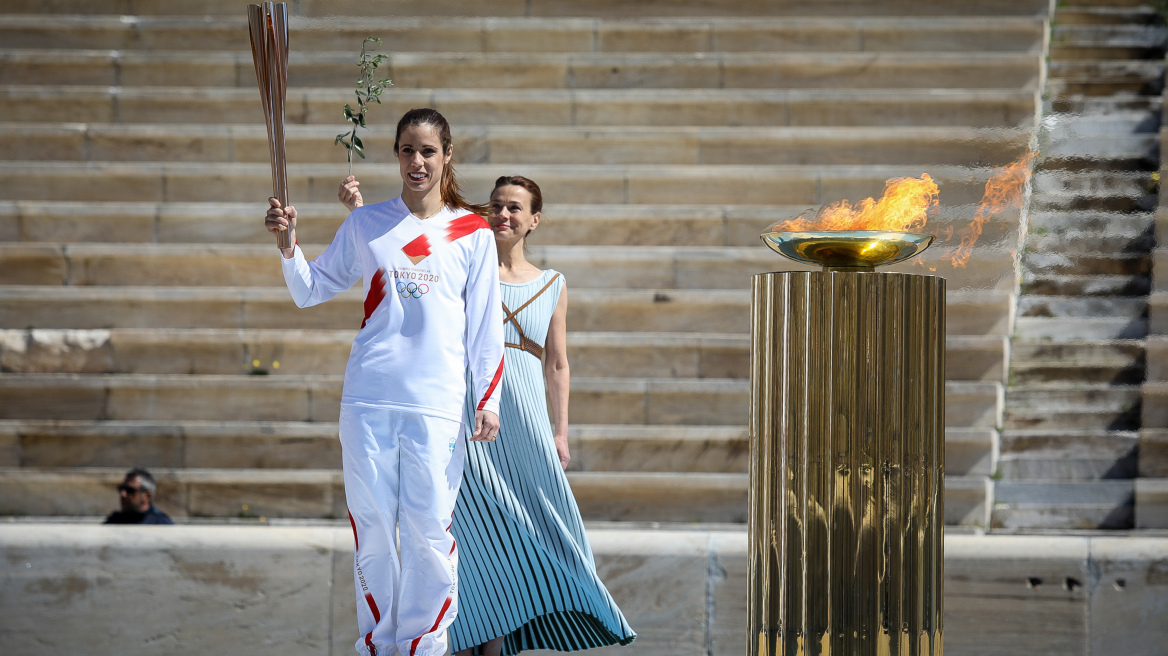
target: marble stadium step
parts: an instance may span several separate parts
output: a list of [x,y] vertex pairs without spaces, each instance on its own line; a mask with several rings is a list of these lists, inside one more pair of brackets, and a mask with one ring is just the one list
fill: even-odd
[[[1072,257],[1103,255],[1115,257],[1147,256],[1155,244],[1155,237],[1147,231],[1131,234],[1118,235],[1092,232],[1074,232],[1068,231],[1061,234],[1033,234],[1028,237],[1028,246],[1032,246],[1035,254],[1062,253]],[[1113,273],[1107,270],[1099,270],[1098,273]]]
[[[455,125],[598,126],[877,126],[1028,127],[1034,123],[1037,91],[1020,89],[799,89],[795,90],[683,89],[509,90],[505,97],[464,89],[415,89],[395,87],[370,114],[372,124],[390,123],[411,107],[428,106],[439,110]],[[0,85],[0,115],[8,122],[37,123],[201,124],[217,121],[263,125],[264,117],[253,88],[237,88],[93,86],[90,82],[84,86],[31,85]],[[340,108],[354,99],[351,92],[337,88],[288,89],[286,124],[339,124]]]
[[1137,190],[1119,191],[1104,190],[1098,192],[1078,193],[1071,191],[1034,196],[1030,207],[1041,212],[1053,211],[1064,212],[1092,211],[1142,213],[1155,209],[1159,197],[1150,191],[1145,193]]
[[1054,382],[1010,386],[1005,402],[1005,430],[1042,430],[1087,429],[1121,431],[1137,430],[1140,425],[1141,404],[1146,402],[1140,385],[1121,385]]
[[1058,343],[1034,340],[1013,340],[1010,349],[1010,381],[1020,384],[1078,380],[1083,382],[1100,383],[1138,384],[1144,381],[1145,358],[1143,342],[1133,340],[1062,342]]
[[[0,528],[5,558],[15,565],[4,570],[3,589],[26,591],[4,597],[3,613],[13,628],[6,641],[16,652],[61,651],[90,640],[96,628],[140,625],[176,627],[189,654],[287,652],[309,643],[322,653],[349,652],[355,639],[357,603],[351,582],[352,534],[347,519],[329,522],[234,520],[218,526],[201,519],[180,520],[180,526],[162,530],[100,527],[99,518],[29,518],[9,519]],[[1165,629],[1147,608],[1154,608],[1163,594],[1158,579],[1165,546],[1161,535],[981,535],[966,529],[945,532],[944,608],[950,619],[944,637],[948,655],[1109,656],[1113,654],[1153,654],[1165,640]],[[586,526],[597,566],[613,596],[639,634],[639,656],[677,656],[682,644],[711,646],[706,653],[721,656],[747,652],[745,604],[748,576],[748,536],[745,526],[648,526],[605,523]],[[101,640],[111,654],[133,652],[141,639],[127,631]],[[94,581],[83,594],[63,595],[44,582],[77,581]],[[61,616],[78,617],[48,633],[39,629]],[[156,603],[160,591],[180,591],[163,604]],[[605,656],[630,651],[616,647],[594,652]],[[255,588],[267,593],[257,604]]]
[[[390,51],[377,74],[391,78],[396,88],[436,87],[474,89],[522,88],[531,89],[678,88],[723,89],[828,88],[842,86],[854,88],[903,88],[1026,89],[1038,86],[1041,72],[1041,54],[1000,52],[860,53],[838,52],[753,53],[418,53]],[[254,87],[255,75],[251,53],[243,49],[234,52],[83,50],[28,50],[0,48],[0,84],[50,84],[69,85]],[[294,50],[289,54],[288,83],[290,87],[350,87],[354,61],[352,51],[308,52]]]
[[1015,337],[1021,339],[1044,339],[1056,341],[1107,340],[1124,339],[1141,339],[1149,333],[1149,319],[1142,317],[1122,317],[1118,318],[1104,317],[1060,317],[1056,318],[1044,317],[1020,317],[1015,320],[1014,329]]
[[1051,28],[1050,56],[1054,59],[1063,61],[1074,60],[1132,60],[1161,58],[1165,43],[1168,39],[1168,33],[1163,26],[1145,24],[1091,25],[1060,24]]
[[1168,380],[1168,335],[1159,334],[1148,336],[1144,343],[1146,356],[1146,380],[1151,381],[1163,382]]
[[1148,301],[1141,297],[1087,297],[1065,296],[1023,296],[1018,299],[1018,317],[1094,318],[1098,317],[1115,319],[1119,318],[1134,319],[1143,318],[1148,315]]
[[1148,111],[1126,110],[1114,110],[1106,113],[1076,114],[1049,114],[1043,118],[1043,126],[1049,140],[1042,153],[1042,166],[1046,169],[1079,170],[1097,170],[1108,167],[1134,169],[1153,169],[1159,166],[1159,136],[1156,131],[1158,125]]
[[1084,3],[1085,6],[1066,5],[1058,7],[1058,22],[1063,25],[1115,25],[1134,24],[1153,25],[1159,20],[1159,16],[1154,7],[1146,3],[1134,4],[1130,6],[1108,6],[1098,3],[1094,6]]
[[[199,469],[166,470],[157,469],[151,471],[158,483],[158,507],[168,514],[178,517],[303,518],[344,518],[346,514],[342,476],[340,470],[303,470],[254,469],[246,470]],[[0,513],[12,515],[105,515],[117,508],[113,492],[124,474],[123,468],[73,468],[53,470],[0,470]]]
[[[857,15],[857,3],[850,0],[733,0],[718,2],[703,0],[662,0],[647,6],[615,0],[459,0],[432,6],[423,6],[403,0],[300,0],[291,12],[296,16],[469,16],[521,17],[526,16],[598,16],[623,18],[673,16],[722,17],[806,16],[845,17]],[[238,4],[232,0],[206,0],[195,6],[161,0],[9,0],[0,7],[0,13],[23,14],[61,13],[65,14],[171,16],[238,16]],[[1051,8],[1045,0],[938,0],[925,6],[915,0],[891,0],[880,3],[862,3],[862,15],[906,17],[925,15],[950,16],[1046,16]]]
[[[1093,96],[1073,93],[1056,96],[1049,99],[1049,111],[1055,114],[1075,114],[1085,117],[1101,117],[1140,111],[1159,111],[1163,105],[1163,97],[1156,95],[1146,96],[1125,94],[1116,96]],[[1153,120],[1147,124],[1152,129],[1158,129],[1159,124]]]
[[1168,382],[1158,380],[1145,382],[1143,389],[1142,427],[1151,429],[1158,428],[1168,428]]
[[1168,528],[1168,478],[1139,478],[1134,481],[1135,529],[1161,529]]
[[1161,246],[1151,251],[1151,261],[1152,285],[1155,290],[1168,290],[1168,247]]
[[[839,166],[681,165],[525,165],[523,173],[539,182],[546,197],[573,204],[752,204],[813,206],[843,199],[860,199],[881,194],[889,178],[921,175],[919,168],[908,165]],[[0,195],[8,200],[198,202],[213,199],[219,202],[262,202],[270,194],[270,166],[262,163],[85,163],[4,161],[0,163]],[[339,155],[337,165],[288,164],[289,197],[312,202],[335,202],[338,182],[348,170]],[[979,202],[993,169],[936,165],[929,172],[942,188],[946,206]],[[487,198],[498,175],[514,174],[515,166],[495,164],[462,164],[457,171],[465,194],[473,198]],[[399,195],[401,182],[396,168],[368,167],[362,173],[362,194],[383,200]],[[709,185],[710,180],[733,179],[733,185]],[[43,184],[51,175],[54,185]]]
[[[1109,240],[1102,238],[1095,238],[1100,248],[1094,252],[1084,252],[1076,249],[1068,244],[1068,248],[1058,248],[1044,244],[1040,239],[1033,247],[1035,251],[1025,254],[1022,265],[1027,271],[1047,275],[1113,275],[1146,276],[1151,273],[1152,263],[1150,255],[1146,252],[1119,251],[1123,246],[1116,248],[1109,248]],[[1075,240],[1082,243],[1084,240]]]
[[1138,471],[1137,462],[1141,444],[1139,433],[1134,431],[1068,430],[1005,430],[1000,437],[1000,450],[997,462],[997,477],[1002,480],[1090,481],[1104,479],[1135,479]]
[[1031,178],[1035,194],[1058,196],[1091,195],[1133,196],[1149,193],[1157,187],[1152,172],[1138,171],[1084,171],[1040,170]]
[[1144,428],[1139,431],[1138,462],[1138,474],[1140,478],[1168,478],[1168,428]]
[[[94,374],[1,374],[0,379],[0,419],[184,420],[332,421],[339,411],[342,377],[335,375],[295,376],[181,375],[153,374],[118,375]],[[570,399],[573,417],[586,423],[660,425],[728,425],[745,423],[748,414],[749,381],[741,379],[578,378],[573,378]],[[953,426],[983,428],[999,425],[1003,391],[1001,383],[946,381],[946,423]]]
[[[383,38],[387,50],[402,52],[710,52],[851,51],[874,52],[937,51],[1040,51],[1044,37],[1042,20],[1035,16],[900,17],[890,18],[862,16],[763,18],[665,18],[639,19],[510,17],[305,17],[291,17],[289,41],[297,51],[343,51],[357,46],[368,34]],[[60,49],[103,49],[149,51],[240,51],[249,49],[246,16],[197,17],[60,15],[0,15],[0,41],[8,48],[43,48],[49,43]]]
[[[271,246],[247,245],[72,244],[0,243],[0,285],[105,286],[138,285],[148,279],[156,286],[285,286],[277,254]],[[771,250],[761,245],[742,247],[630,246],[532,246],[529,260],[540,268],[554,268],[582,287],[597,289],[742,289],[749,286],[751,275],[780,269],[811,269],[807,266],[788,265]],[[935,268],[953,289],[971,288],[1008,290],[1013,287],[1011,254],[994,248],[974,250],[975,256],[966,267],[954,268],[945,260],[942,249],[921,259],[924,266],[898,267],[903,270],[926,272],[927,267]],[[306,235],[299,235],[306,257],[315,258],[326,246],[306,243]]]
[[1099,135],[1054,143],[1044,152],[1043,166],[1047,169],[1080,170],[1099,170],[1111,167],[1129,167],[1139,169],[1147,169],[1156,168],[1159,163],[1159,137],[1153,134],[1141,133],[1136,134],[1123,133],[1110,135]]
[[[134,202],[0,201],[0,240],[7,242],[98,243],[157,243],[198,244],[198,249],[210,244],[261,244],[271,247],[274,241],[257,218],[255,203],[148,203]],[[572,205],[545,203],[540,231],[531,238],[532,245],[689,246],[758,246],[761,233],[777,221],[796,217],[809,211],[807,205],[718,205],[604,204]],[[336,202],[295,202],[299,211],[298,230],[308,242],[326,243],[333,237],[348,212]],[[978,249],[1016,239],[1018,212],[1006,211],[985,222]],[[946,206],[930,219],[930,230],[960,234],[976,210],[971,206]],[[925,253],[931,258],[944,251],[944,241]]]
[[[355,331],[175,329],[143,328],[102,330],[0,330],[0,372],[15,373],[228,374],[267,375],[343,374]],[[619,376],[676,378],[749,378],[749,336],[744,334],[631,333],[570,332],[567,341],[573,374],[580,376]],[[948,336],[946,354],[946,379],[989,382],[1005,382],[1007,340],[1004,336]]]
[[[175,517],[248,518],[316,518],[339,519],[346,516],[343,483],[339,470],[189,469],[161,469],[151,470],[158,483],[158,508]],[[748,474],[693,473],[568,472],[569,483],[585,521],[634,521],[746,523]],[[22,516],[102,516],[116,508],[115,489],[124,474],[124,468],[0,469],[0,514]],[[946,524],[973,524],[983,516],[987,503],[985,478],[956,476],[946,478]]]
[[[243,287],[87,287],[1,286],[0,291],[0,328],[13,329],[42,328],[79,329],[104,328],[149,328],[314,329],[354,329],[363,315],[363,297],[358,289],[342,293],[325,305],[302,309],[293,305],[286,289]],[[749,290],[619,290],[572,288],[568,317],[569,330],[584,332],[652,332],[749,333]],[[947,300],[947,329],[949,335],[1007,335],[1009,327],[1011,298],[1008,292],[950,291]]]
[[[273,469],[339,469],[342,461],[336,423],[225,421],[114,421],[0,420],[0,467],[54,468],[119,467],[131,462],[148,468]],[[571,471],[606,472],[682,472],[747,473],[749,469],[749,445],[745,426],[651,426],[579,424],[570,426]],[[946,474],[952,476],[989,476],[994,470],[995,430],[986,428],[946,428]]]
[[1113,297],[1095,296],[1069,297],[1034,295],[1025,295],[1018,298],[1017,317],[1014,327],[1015,337],[1021,339],[1050,339],[1058,341],[1141,339],[1149,333],[1149,303],[1145,297]]
[[1152,212],[1130,213],[1095,211],[1071,211],[1067,212],[1033,211],[1029,213],[1029,224],[1031,232],[1040,236],[1049,235],[1061,235],[1079,233],[1092,233],[1105,237],[1138,237],[1152,232],[1154,226],[1155,216]]
[[[1105,106],[1101,103],[1097,106],[1070,113],[1050,112],[1043,117],[1042,123],[1052,142],[1051,146],[1074,147],[1077,141],[1085,139],[1089,140],[1098,137],[1118,137],[1124,135],[1156,135],[1159,125],[1148,117],[1149,107],[1128,107],[1126,101]],[[1042,152],[1048,155],[1050,146]]]
[[1168,334],[1168,290],[1158,289],[1153,289],[1152,293],[1148,296],[1149,310],[1149,334],[1162,335]]
[[1102,480],[1089,482],[997,481],[994,486],[994,504],[992,516],[992,529],[1121,529],[1133,527],[1134,480]]
[[[569,127],[471,126],[452,129],[460,164],[506,163],[522,166],[534,164],[738,164],[789,165],[826,164],[842,165],[935,164],[965,165],[972,163],[1003,164],[1018,158],[1028,148],[1029,131],[1014,128],[898,127],[821,128],[807,127],[748,128],[744,127]],[[0,123],[0,160],[120,162],[268,162],[266,128],[259,125],[244,125],[54,124]],[[293,125],[287,128],[285,140],[289,161],[299,163],[336,162],[339,152],[334,142],[337,126]],[[368,146],[363,164],[395,163],[391,147],[395,126],[372,126],[363,140]]]
[[1020,282],[1021,292],[1026,295],[1071,296],[1147,296],[1152,286],[1152,278],[1146,274],[1118,275],[1092,275],[1088,274],[1076,275],[1049,274],[1042,272],[1023,271]]
[[1052,61],[1048,69],[1047,89],[1056,94],[1078,94],[1104,96],[1131,94],[1158,95],[1163,89],[1164,62],[1156,60],[1107,60],[1092,60]]

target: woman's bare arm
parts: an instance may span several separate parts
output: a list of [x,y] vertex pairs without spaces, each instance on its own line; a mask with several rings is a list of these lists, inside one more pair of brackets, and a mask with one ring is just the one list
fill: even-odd
[[566,342],[566,317],[568,304],[566,284],[561,290],[558,302],[551,319],[545,344],[544,361],[544,372],[547,383],[555,444],[562,467],[566,468],[570,459],[568,442],[569,371]]

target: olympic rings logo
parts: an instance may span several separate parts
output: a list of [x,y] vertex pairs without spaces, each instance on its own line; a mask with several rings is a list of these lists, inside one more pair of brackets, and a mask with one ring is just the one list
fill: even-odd
[[405,283],[397,282],[397,290],[402,298],[414,298],[416,299],[429,292],[429,287],[426,283],[419,284],[412,282]]

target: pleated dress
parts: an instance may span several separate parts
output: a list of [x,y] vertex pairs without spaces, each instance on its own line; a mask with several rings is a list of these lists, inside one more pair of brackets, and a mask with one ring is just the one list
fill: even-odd
[[[533,281],[519,284],[501,283],[506,344],[501,393],[501,430],[494,443],[468,442],[464,474],[451,528],[460,554],[457,616],[449,631],[453,653],[504,635],[503,655],[534,649],[573,651],[633,642],[636,636],[598,576],[579,510],[556,452],[548,410],[542,361],[539,357],[564,281],[558,273],[548,269]],[[473,406],[468,401],[467,416],[473,427]]]

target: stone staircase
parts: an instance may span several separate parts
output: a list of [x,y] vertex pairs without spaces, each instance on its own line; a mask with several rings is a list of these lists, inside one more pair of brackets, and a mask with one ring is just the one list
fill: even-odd
[[1156,205],[1165,46],[1168,36],[1161,19],[1149,5],[1133,2],[1062,2],[1054,13],[1041,145],[1043,156],[1035,176],[1010,369],[992,526],[1005,529],[1132,528],[1136,512],[1134,494],[1138,465],[1148,329],[1148,296],[1151,286],[1154,210]]
[[[371,116],[370,160],[356,165],[366,199],[387,199],[401,188],[390,150],[392,123],[407,108],[431,104],[451,118],[464,188],[482,200],[499,174],[522,173],[541,183],[549,206],[532,248],[535,261],[565,272],[572,289],[568,325],[572,367],[572,486],[587,519],[744,523],[747,477],[749,274],[791,267],[759,244],[765,226],[826,202],[879,195],[887,178],[929,172],[943,187],[936,231],[968,224],[991,169],[1023,154],[1037,129],[1046,29],[1046,0],[803,2],[792,0],[667,0],[639,3],[610,0],[488,0],[417,3],[301,0],[293,5],[288,113],[291,198],[301,212],[300,239],[311,257],[327,244],[345,214],[333,194],[346,169],[342,151],[332,145],[361,38],[383,36],[395,85]],[[259,219],[271,182],[241,3],[235,1],[9,0],[0,7],[0,421],[0,514],[100,516],[115,506],[114,486],[130,465],[150,466],[160,479],[159,506],[177,518],[339,518],[345,515],[335,423],[345,354],[361,314],[359,294],[350,291],[325,306],[297,311],[283,286],[273,246]],[[944,243],[928,252],[923,264],[949,278],[946,521],[980,527],[988,524],[1011,327],[1020,213],[991,219],[968,267],[954,269],[943,260]]]

